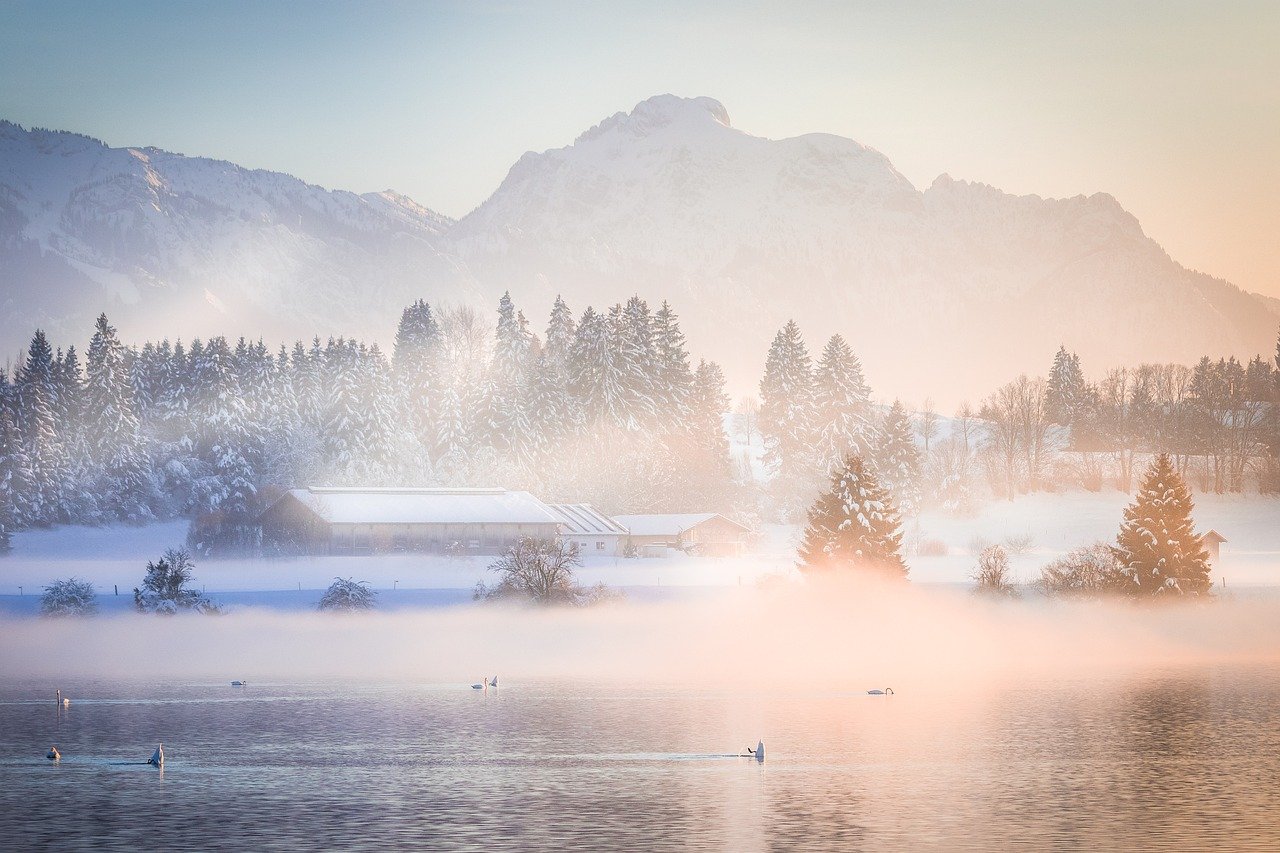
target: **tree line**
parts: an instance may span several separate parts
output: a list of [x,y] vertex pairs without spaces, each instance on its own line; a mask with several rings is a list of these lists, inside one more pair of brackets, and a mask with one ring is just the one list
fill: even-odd
[[470,307],[434,308],[422,299],[403,310],[390,358],[376,345],[342,337],[270,350],[262,341],[214,339],[124,345],[105,316],[99,318],[83,364],[74,346],[55,350],[39,330],[14,371],[0,370],[0,549],[7,548],[10,531],[59,524],[144,523],[159,518],[192,517],[191,544],[198,553],[254,546],[257,513],[282,489],[310,485],[497,485],[534,490],[548,500],[593,502],[606,512],[727,510],[734,485],[722,415],[729,406],[719,365],[690,359],[677,315],[666,302],[655,312],[638,296],[600,312],[590,306],[578,317],[557,297],[544,335],[537,335],[506,293],[493,323]]

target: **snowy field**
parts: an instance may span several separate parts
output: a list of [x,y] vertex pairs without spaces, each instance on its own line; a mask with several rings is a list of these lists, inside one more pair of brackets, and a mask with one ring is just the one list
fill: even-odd
[[[932,511],[906,525],[907,546],[930,541],[946,546],[945,556],[910,555],[911,579],[918,583],[952,584],[967,583],[979,547],[1021,539],[1023,548],[1010,556],[1019,580],[1035,580],[1042,565],[1075,546],[1113,538],[1129,496],[1119,492],[1040,494],[985,505],[975,518],[956,518]],[[195,583],[217,600],[246,605],[311,607],[334,577],[353,577],[381,590],[380,604],[385,607],[437,606],[470,601],[469,591],[480,580],[492,581],[488,557],[449,558],[431,555],[387,555],[371,557],[329,557],[198,560]],[[33,612],[42,587],[55,579],[76,576],[93,582],[106,610],[129,606],[133,586],[140,584],[146,563],[185,540],[186,522],[170,522],[142,527],[70,527],[18,533],[14,538],[14,553],[0,560],[0,610]],[[624,590],[631,599],[648,600],[706,594],[718,588],[754,584],[771,575],[793,575],[799,527],[767,526],[754,554],[734,559],[697,558],[678,554],[669,558],[631,559],[588,556],[578,576],[586,584],[600,582]],[[1241,586],[1280,584],[1280,498],[1199,496],[1196,515],[1199,530],[1215,529],[1227,538],[1214,579]]]

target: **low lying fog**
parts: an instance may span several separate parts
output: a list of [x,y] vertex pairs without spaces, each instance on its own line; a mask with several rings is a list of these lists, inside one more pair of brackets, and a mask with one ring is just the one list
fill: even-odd
[[400,679],[470,682],[487,673],[498,673],[509,683],[535,678],[563,678],[628,683],[761,687],[818,684],[825,689],[946,689],[964,682],[1007,677],[1048,677],[1227,662],[1280,662],[1280,601],[1225,598],[1203,604],[1141,607],[1117,603],[989,602],[952,590],[810,581],[729,591],[711,600],[657,605],[624,603],[579,610],[541,610],[482,605],[358,616],[283,613],[242,608],[222,616],[124,616],[61,620],[23,618],[0,622],[0,674],[9,677],[49,677],[67,686],[71,678],[249,679],[261,681],[311,679]]

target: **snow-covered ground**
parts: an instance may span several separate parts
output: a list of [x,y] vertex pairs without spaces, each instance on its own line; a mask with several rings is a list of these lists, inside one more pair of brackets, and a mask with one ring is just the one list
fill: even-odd
[[[909,555],[912,581],[923,583],[966,583],[973,569],[975,548],[1021,538],[1031,543],[1024,552],[1011,555],[1015,571],[1022,581],[1034,580],[1043,564],[1071,548],[1114,537],[1128,496],[1119,492],[1024,495],[1013,502],[988,502],[974,518],[956,518],[930,511],[906,527],[906,544],[934,540],[946,546],[946,556]],[[281,594],[322,590],[338,575],[367,581],[376,589],[407,594],[398,597],[405,604],[436,604],[467,600],[463,593],[481,580],[492,580],[487,557],[450,558],[422,555],[382,555],[373,557],[326,557],[199,560],[196,569],[196,583],[212,595],[239,593],[246,603],[294,605]],[[35,595],[51,580],[73,576],[93,581],[100,596],[111,596],[117,586],[123,600],[140,581],[147,561],[185,540],[186,522],[170,522],[138,528],[119,526],[96,528],[72,527],[18,533],[13,554],[0,559],[0,596]],[[753,584],[770,575],[793,573],[800,528],[775,525],[766,527],[754,553],[740,558],[720,559],[677,555],[664,559],[630,559],[588,556],[579,576],[584,583],[602,582],[639,598],[697,594],[708,588]],[[1214,575],[1231,585],[1280,584],[1280,498],[1198,496],[1196,514],[1199,530],[1216,529],[1228,539]],[[409,594],[414,590],[440,591],[431,595]]]

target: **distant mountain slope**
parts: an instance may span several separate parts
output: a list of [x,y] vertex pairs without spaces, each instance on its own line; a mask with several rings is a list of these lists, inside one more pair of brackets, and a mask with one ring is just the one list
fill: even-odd
[[423,279],[466,290],[465,278],[438,246],[451,221],[394,193],[331,192],[282,174],[247,170],[226,162],[184,156],[154,149],[116,149],[79,134],[25,129],[0,121],[0,306],[0,336],[9,352],[39,324],[61,339],[83,340],[97,311],[108,310],[130,336],[209,334],[214,331],[296,335],[389,327],[402,304],[417,296]]
[[403,305],[414,298],[491,303],[507,287],[538,326],[555,293],[563,293],[576,311],[641,293],[653,301],[669,297],[680,312],[695,353],[720,360],[739,391],[755,384],[772,333],[790,316],[800,321],[815,352],[834,330],[848,336],[880,393],[941,398],[978,395],[1011,373],[1044,371],[1059,342],[1079,350],[1090,373],[1118,363],[1271,351],[1280,317],[1275,302],[1177,265],[1109,195],[1046,200],[943,177],[919,191],[880,152],[826,133],[772,141],[733,129],[724,106],[711,99],[663,95],[604,120],[565,148],[523,155],[490,199],[456,224],[395,193],[357,195],[323,190],[287,176],[148,149],[111,149],[87,137],[0,125],[0,337],[10,352],[40,324],[62,340],[87,336],[87,317],[105,307],[131,337],[223,332],[307,337],[341,332],[387,338]]
[[1060,341],[1080,350],[1089,370],[1142,360],[1192,360],[1200,355],[1270,351],[1280,318],[1264,299],[1176,265],[1113,198],[1104,194],[1060,200],[1011,196],[991,187],[942,177],[921,193],[883,155],[847,139],[817,133],[780,141],[758,138],[732,128],[725,108],[713,99],[659,96],[608,119],[565,148],[523,156],[494,195],[452,229],[460,252],[479,279],[514,284],[538,282],[580,300],[618,297],[633,290],[671,297],[683,311],[692,339],[710,343],[716,356],[758,372],[767,338],[788,316],[800,321],[816,351],[827,333],[842,331],[862,356],[877,387],[905,394],[975,393],[996,377],[1024,370],[1042,372]]

